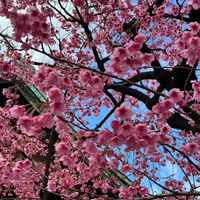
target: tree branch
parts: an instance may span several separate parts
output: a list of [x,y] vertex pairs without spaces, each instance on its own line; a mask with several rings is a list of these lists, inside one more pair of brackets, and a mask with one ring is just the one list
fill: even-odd
[[[75,7],[80,19],[80,23],[83,27],[83,29],[84,29],[90,43],[91,42],[93,41],[92,33],[89,28],[88,23],[85,23],[85,22],[80,13],[77,7]],[[106,71],[104,66],[105,60],[101,60],[99,55],[97,51],[97,48],[94,46],[92,46],[92,51],[94,55],[96,61],[99,69],[100,71],[104,72]]]
[[54,126],[51,130],[50,135],[48,147],[48,153],[46,159],[46,163],[44,176],[43,181],[43,189],[44,187],[43,199],[46,200],[48,199],[49,193],[45,188],[47,187],[48,179],[50,173],[50,169],[51,159],[54,153],[54,145],[58,139],[57,133],[56,133],[54,129],[55,129]]

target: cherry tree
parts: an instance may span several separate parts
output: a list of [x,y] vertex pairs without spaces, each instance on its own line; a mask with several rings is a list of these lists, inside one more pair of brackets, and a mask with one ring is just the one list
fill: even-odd
[[[0,76],[2,80],[12,82],[13,86],[3,89],[2,94],[5,100],[0,108],[0,198],[9,197],[15,199],[67,199],[100,200],[107,199],[136,200],[164,199],[168,200],[181,199],[196,200],[200,194],[200,94],[199,67],[198,63],[200,55],[200,26],[199,22],[200,4],[199,0],[79,0],[1,0],[0,7],[1,22],[8,22],[8,26],[0,30],[1,49],[0,54]],[[35,102],[21,103],[18,85],[36,88],[45,98]]]

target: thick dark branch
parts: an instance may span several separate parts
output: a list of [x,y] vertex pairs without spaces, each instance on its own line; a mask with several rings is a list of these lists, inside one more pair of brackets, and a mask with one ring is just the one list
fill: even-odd
[[164,3],[164,0],[155,0],[155,2],[150,6],[149,7],[147,10],[147,11],[150,15],[151,16],[155,15],[154,13],[153,15],[154,6],[159,7]]
[[169,125],[173,128],[183,130],[190,130],[190,128],[189,121],[181,116],[180,114],[176,113],[174,113],[167,121]]
[[[100,59],[100,57],[97,51],[97,48],[94,46],[92,46],[92,51],[93,53],[98,66],[99,70],[103,72],[105,71],[105,69],[104,65],[105,61]],[[82,24],[88,38],[91,43],[93,40],[92,34],[90,30],[89,29],[88,24],[84,23]]]
[[146,104],[146,103],[150,98],[146,95],[139,91],[128,87],[127,86],[119,85],[106,85],[105,88],[108,89],[112,89],[116,91],[121,92],[123,94],[125,94],[136,98],[145,104]]
[[[36,61],[32,61],[32,64],[35,65],[40,66],[38,65],[43,65],[44,63]],[[46,65],[50,67],[54,67],[54,65],[52,64],[46,64],[45,62]]]
[[104,88],[104,93],[108,96],[115,106],[117,106],[117,104],[118,104],[116,100],[113,96],[108,90]]
[[149,71],[151,72],[143,72],[139,73],[132,77],[128,79],[127,78],[127,82],[121,81],[123,82],[119,82],[119,85],[130,86],[134,85],[133,84],[143,80],[151,79],[155,79],[156,81],[156,77],[153,71]]
[[109,56],[102,58],[101,60],[103,64],[106,62],[110,60]]
[[195,21],[199,23],[200,23],[200,16],[199,18],[200,9],[196,10],[195,10],[192,8],[189,14],[190,22],[195,22]]
[[122,26],[122,27],[125,32],[129,34],[130,33],[134,36],[137,34],[138,30],[137,19],[133,18],[132,20],[126,23],[125,21]]
[[183,106],[182,108],[187,114],[190,118],[194,120],[196,124],[200,124],[200,115],[189,107],[190,106]]
[[147,108],[151,110],[153,106],[157,104],[159,102],[160,94],[164,89],[165,88],[161,85],[160,84],[157,90],[157,93],[155,94],[154,95],[146,104]]
[[154,67],[154,73],[157,78],[156,79],[161,85],[162,83],[162,86],[168,90],[170,90],[174,88],[176,88],[171,72],[168,71],[163,69],[164,68],[157,69],[159,68],[155,69]]
[[[48,179],[50,172],[50,166],[53,154],[54,154],[54,145],[58,139],[58,136],[54,129],[54,126],[51,130],[50,135],[48,147],[47,162],[46,160],[45,172],[43,180],[43,188],[46,188],[47,187]],[[49,192],[45,190],[44,189],[43,198],[45,200],[47,200],[49,195]]]
[[[146,95],[139,91],[128,87],[123,85],[107,85],[106,84],[105,89],[112,89],[126,95],[132,96],[133,97],[144,103],[148,109],[152,109],[153,105],[155,105],[157,102],[159,97],[156,95],[151,99]],[[183,117],[178,113],[174,113],[168,120],[167,118],[167,123],[173,128],[182,130],[191,131],[194,133],[200,131],[200,127],[198,126],[192,127],[189,125],[189,121]],[[162,90],[163,88],[162,89],[161,85],[159,89]],[[153,101],[155,103],[152,103],[152,99]]]
[[[128,81],[135,83],[143,80],[152,79],[156,79],[156,77],[153,71],[149,72],[143,72],[139,73],[132,77],[133,78],[128,79]],[[133,85],[130,83],[125,83],[124,85],[129,86]]]
[[[156,57],[155,59],[152,63],[152,67],[154,70],[154,76],[155,76],[157,81],[161,84],[163,85],[163,87],[167,89],[168,90],[169,90],[175,87],[174,81],[173,81],[172,77],[172,73],[162,68],[161,64],[160,63]],[[142,53],[152,53],[152,50],[145,44],[144,44],[142,49],[141,50]]]

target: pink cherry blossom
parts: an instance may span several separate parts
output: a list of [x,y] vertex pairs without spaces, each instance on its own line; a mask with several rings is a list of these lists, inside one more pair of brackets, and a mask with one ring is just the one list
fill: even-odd
[[199,148],[199,145],[195,143],[188,143],[182,147],[187,153],[192,153],[193,154],[197,152],[198,152]]
[[152,61],[155,59],[153,54],[145,53],[143,57],[143,60],[145,64],[150,65],[151,65]]
[[142,44],[146,41],[147,37],[147,36],[142,33],[140,33],[136,35],[134,39],[135,42],[137,43],[141,43]]
[[131,42],[127,45],[126,50],[129,55],[133,55],[133,54],[141,49],[143,44],[141,43],[133,42]]
[[192,22],[188,25],[188,29],[192,31],[191,32],[195,35],[200,31],[200,24],[197,22]]
[[111,57],[112,60],[119,59],[120,60],[124,60],[127,54],[126,51],[126,49],[122,47],[117,47],[114,51]]
[[81,7],[85,5],[85,1],[83,0],[73,0],[74,4],[79,7]]
[[70,150],[68,145],[62,142],[61,142],[57,144],[56,144],[55,148],[57,153],[60,155],[65,155],[69,154],[69,152]]
[[13,105],[13,107],[9,109],[10,115],[11,117],[16,118],[22,117],[25,113],[25,109],[24,106],[15,105],[14,107]]
[[73,163],[74,165],[73,159],[70,157],[66,155],[63,155],[60,159],[60,161],[62,161],[64,165],[70,167]]
[[169,95],[170,99],[171,99],[176,103],[180,101],[180,99],[181,101],[183,97],[183,93],[177,88],[173,88],[175,89],[170,90]]
[[110,124],[113,129],[114,130],[115,130],[119,129],[120,125],[120,122],[117,120],[112,120]]
[[174,105],[172,99],[165,99],[163,102],[165,108],[168,109],[172,108]]
[[51,180],[48,180],[47,189],[47,190],[51,192],[55,192],[56,190],[56,185],[55,181]]
[[193,34],[191,32],[187,31],[186,30],[183,34],[183,36],[182,36],[185,41],[188,41],[192,36],[193,38]]
[[38,119],[38,122],[41,123],[42,128],[43,127],[52,128],[53,124],[54,124],[53,119],[53,117],[51,113],[44,113],[40,115]]
[[[50,103],[50,108],[52,112],[53,113],[59,116],[62,116],[63,112],[65,109],[65,104],[63,103],[57,102],[54,102]],[[55,97],[56,100],[62,100],[59,98]]]
[[129,105],[125,104],[123,104],[118,108],[117,108],[114,114],[115,114],[115,117],[123,119],[130,119],[131,115],[132,117],[132,112]]
[[91,77],[91,73],[89,71],[85,70],[81,70],[80,73],[79,78],[81,82],[88,82],[89,81]]
[[33,124],[31,117],[27,116],[28,115],[24,115],[20,117],[19,118],[17,122],[18,125],[23,132],[29,135],[32,135],[32,133],[30,132],[32,128]]
[[49,90],[48,95],[49,97],[52,102],[57,103],[62,103],[64,100],[64,96],[61,90],[57,87],[53,87]]

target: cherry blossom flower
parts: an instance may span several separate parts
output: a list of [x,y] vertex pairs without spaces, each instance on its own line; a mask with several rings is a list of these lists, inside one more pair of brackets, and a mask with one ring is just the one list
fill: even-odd
[[43,113],[39,116],[38,121],[41,125],[43,127],[52,128],[54,124],[53,117],[51,113]]
[[141,49],[143,45],[142,43],[132,42],[131,42],[127,45],[126,50],[128,54],[129,55],[133,55],[133,54]]
[[49,90],[48,95],[49,97],[52,102],[57,103],[62,103],[64,100],[64,96],[61,90],[57,87],[53,87]]
[[173,103],[178,103],[181,99],[182,101],[183,95],[183,93],[177,88],[173,88],[175,89],[171,89],[169,93],[170,100],[171,99],[175,102]]
[[143,57],[143,60],[145,64],[150,65],[151,65],[152,61],[155,59],[153,54],[145,53]]
[[198,0],[189,0],[188,3],[188,5],[190,5],[196,10],[198,10],[200,7],[200,1]]
[[142,44],[146,41],[147,37],[147,36],[142,33],[140,33],[136,35],[134,39],[135,42],[137,43],[141,43]]
[[79,76],[79,80],[82,82],[88,82],[89,81],[91,77],[91,73],[87,70],[81,70]]
[[198,144],[193,142],[194,143],[188,143],[182,146],[182,148],[186,151],[184,152],[195,154],[193,153],[197,153],[199,149],[199,145]]
[[56,185],[55,181],[51,180],[48,180],[47,189],[47,190],[51,192],[55,192],[56,190]]
[[197,22],[191,22],[190,24],[189,22],[188,28],[195,36],[200,30],[200,24]]
[[17,105],[13,106],[13,107],[9,109],[10,115],[11,117],[16,118],[22,117],[25,113],[25,109],[24,106],[20,105]]
[[115,48],[113,53],[111,57],[111,60],[113,60],[117,59],[116,62],[119,61],[124,60],[126,58],[127,54],[126,49],[122,47],[119,47]]
[[[51,103],[50,104],[50,108],[52,112],[53,113],[59,116],[63,116],[62,115],[65,110],[65,108],[66,108],[64,103],[57,102],[53,102]],[[61,100],[61,99],[56,97],[56,100]]]
[[70,156],[66,155],[62,156],[59,160],[63,162],[64,165],[69,167],[74,164],[73,160]]
[[115,113],[115,117],[123,119],[130,119],[132,115],[132,112],[130,106],[126,104],[121,104],[121,106],[115,110],[114,115]]
[[115,130],[119,129],[120,126],[120,122],[117,120],[112,120],[110,123],[111,126],[113,130]]
[[33,122],[30,116],[24,115],[20,117],[19,118],[17,122],[18,125],[23,132],[29,135],[32,135],[32,132],[31,131],[33,127]]
[[73,0],[74,4],[79,7],[83,7],[85,5],[85,1],[83,0]]
[[57,153],[57,154],[63,156],[61,155],[65,155],[69,154],[70,150],[69,146],[65,143],[63,142],[59,142],[61,143],[57,143],[55,146],[55,149]]

